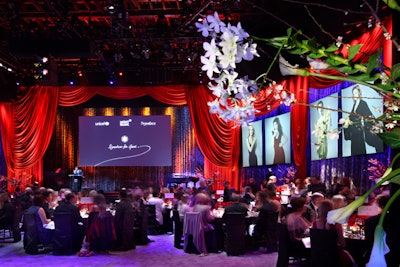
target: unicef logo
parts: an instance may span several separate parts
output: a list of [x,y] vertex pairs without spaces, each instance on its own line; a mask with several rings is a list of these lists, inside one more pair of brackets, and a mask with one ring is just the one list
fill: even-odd
[[124,143],[127,143],[129,139],[128,136],[124,135],[121,137],[121,141]]

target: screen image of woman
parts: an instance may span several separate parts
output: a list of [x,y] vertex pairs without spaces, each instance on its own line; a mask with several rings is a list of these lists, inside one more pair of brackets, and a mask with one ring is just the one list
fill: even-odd
[[252,166],[257,166],[257,157],[256,152],[257,142],[257,138],[256,138],[254,126],[250,125],[249,124],[248,131],[248,136],[246,140],[246,143],[249,155],[249,165]]
[[273,164],[278,164],[285,163],[285,157],[284,146],[288,141],[288,136],[283,132],[281,123],[279,118],[277,116],[273,121],[273,127],[272,134],[273,138],[274,156]]
[[383,143],[381,139],[376,135],[371,132],[371,129],[375,123],[370,119],[374,119],[374,115],[370,108],[368,103],[363,99],[363,93],[362,89],[359,85],[355,85],[351,90],[352,94],[352,106],[351,111],[348,117],[352,123],[348,127],[344,129],[344,139],[351,142],[351,156],[358,155],[367,154],[366,144],[374,148],[375,152],[383,152]]
[[319,117],[318,118],[313,133],[316,138],[316,142],[314,144],[316,147],[316,151],[318,155],[319,159],[325,159],[327,158],[328,150],[328,143],[327,136],[326,134],[329,129],[331,126],[331,118],[330,113],[328,110],[324,110],[324,102],[320,100],[317,104],[317,109]]

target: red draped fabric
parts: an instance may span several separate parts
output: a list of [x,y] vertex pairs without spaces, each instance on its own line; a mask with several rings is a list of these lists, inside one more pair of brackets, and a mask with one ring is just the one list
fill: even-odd
[[161,102],[173,105],[183,105],[187,104],[186,97],[186,89],[187,85],[173,85],[169,86],[156,86],[152,87],[146,86],[120,86],[116,87],[104,86],[60,86],[60,93],[59,104],[62,106],[74,106],[85,102],[97,94],[105,97],[122,100],[128,99],[132,99],[148,95]]
[[[270,112],[275,109],[278,108],[281,103],[272,97],[268,92],[268,88],[262,88],[257,96],[254,106],[257,111],[256,115],[258,116],[262,116],[269,113]],[[281,83],[284,88],[286,87],[286,81],[281,82]]]
[[13,145],[15,136],[14,135],[14,124],[13,107],[12,103],[8,103],[0,102],[0,130],[2,138],[2,143],[3,151],[5,159],[7,166],[7,173],[11,173],[14,169],[14,158],[12,157],[13,153]]
[[[5,146],[5,156],[7,164],[7,176],[14,177],[20,180],[23,186],[27,184],[31,184],[34,180],[40,182],[42,181],[42,175],[43,171],[42,160],[44,154],[50,141],[55,120],[58,103],[58,88],[53,86],[32,86],[21,99],[14,104],[12,108],[3,109],[6,106],[2,105],[2,134],[7,133],[3,138],[2,142],[7,144]],[[10,116],[8,119],[3,116]],[[6,126],[7,130],[3,131]]]
[[[202,85],[170,85],[166,86],[117,86],[113,87],[107,86],[98,87],[84,86],[32,86],[21,99],[14,103],[0,103],[0,116],[2,141],[7,167],[7,176],[12,177],[31,177],[40,182],[42,178],[42,158],[48,146],[52,133],[58,105],[63,106],[72,106],[80,104],[88,100],[97,94],[103,96],[116,99],[130,99],[148,95],[159,101],[172,105],[188,105],[190,110],[197,143],[205,158],[205,176],[212,177],[218,173],[219,181],[226,180],[231,181],[231,186],[238,187],[239,183],[240,133],[240,127],[234,127],[233,123],[223,121],[216,115],[210,114],[207,102],[212,100],[212,94]],[[306,151],[308,134],[307,123],[307,106],[297,105],[292,106],[292,126],[293,153],[299,176],[306,176]],[[390,41],[384,41],[381,27],[376,27],[356,40],[351,44],[364,43],[361,53],[355,57],[353,61],[363,61],[367,56],[376,52],[383,45],[385,49],[384,59],[387,66],[391,65],[392,46]],[[308,103],[308,88],[327,88],[340,82],[313,77],[293,77],[284,82],[289,90],[294,93],[299,103]],[[280,103],[268,96],[262,89],[254,105],[258,111],[257,116],[261,116],[278,107]],[[384,22],[387,29],[392,30],[392,21],[390,18]],[[343,54],[347,53],[346,49],[342,49]],[[328,70],[324,72],[333,74]]]
[[[225,122],[216,115],[209,113],[209,109],[207,102],[212,101],[213,98],[211,92],[203,86],[194,86],[188,88],[187,96],[189,108],[197,142],[199,147],[205,158],[205,162],[209,161],[204,164],[209,166],[209,170],[205,168],[205,176],[210,177],[216,172],[221,172],[226,176],[222,178],[231,182],[232,185],[238,185],[238,164],[240,153],[240,127],[235,127],[235,124],[231,122]],[[217,169],[217,166],[224,169]]]
[[[292,148],[294,159],[295,164],[298,170],[297,175],[301,178],[306,178],[306,165],[307,159],[305,158],[308,142],[308,108],[306,105],[298,104],[293,104],[291,107],[291,128]],[[290,79],[289,82],[289,88],[291,93],[295,93],[296,97],[296,102],[301,103],[308,103],[308,77],[301,77],[297,76]]]

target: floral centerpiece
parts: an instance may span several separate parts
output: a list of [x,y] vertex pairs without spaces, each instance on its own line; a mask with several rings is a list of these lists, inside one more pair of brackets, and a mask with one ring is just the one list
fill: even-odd
[[[391,69],[382,63],[380,55],[381,51],[369,57],[368,63],[352,62],[363,44],[348,46],[348,55],[345,59],[338,51],[342,45],[340,37],[334,45],[327,47],[319,45],[315,39],[308,39],[301,32],[288,29],[286,35],[268,39],[251,36],[243,29],[240,23],[235,26],[224,22],[220,19],[218,13],[206,17],[202,23],[196,23],[198,30],[205,37],[210,37],[210,42],[203,42],[205,54],[201,57],[202,67],[210,81],[208,86],[215,96],[214,101],[208,103],[211,113],[217,114],[225,120],[233,121],[239,124],[247,124],[255,119],[257,111],[254,107],[254,103],[261,88],[267,87],[266,91],[269,95],[282,103],[289,105],[296,102],[296,97],[288,93],[283,86],[268,78],[272,65],[277,61],[282,75],[316,76],[328,79],[347,81],[367,86],[385,96],[385,110],[383,115],[378,118],[367,117],[363,119],[376,122],[374,128],[374,133],[380,136],[385,143],[395,149],[400,148],[400,115],[399,111],[400,103],[400,63],[395,64]],[[372,188],[359,198],[345,207],[329,212],[328,223],[344,223],[375,189],[387,182],[400,184],[400,169],[392,169],[400,155],[394,157],[390,165]],[[244,60],[250,61],[259,56],[256,41],[261,41],[278,49],[273,61],[266,71],[253,81],[246,76],[241,78],[235,69],[237,64]],[[383,228],[383,220],[390,206],[400,194],[400,190],[392,195],[383,211],[375,232],[374,246],[368,266],[382,266],[385,262],[384,255],[388,252],[385,239],[386,234]],[[310,67],[304,68],[289,63],[281,54],[281,50],[307,58]],[[348,119],[343,119],[339,122],[343,126],[333,134],[339,135],[341,129],[345,128],[354,123]],[[393,9],[400,10],[396,1],[387,1],[388,6]],[[323,71],[328,69],[337,72],[333,75]],[[390,35],[385,31],[385,37],[391,39]]]

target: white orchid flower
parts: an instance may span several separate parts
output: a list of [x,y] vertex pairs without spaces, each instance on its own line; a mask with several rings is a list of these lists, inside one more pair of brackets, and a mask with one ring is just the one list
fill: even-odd
[[204,56],[208,58],[212,58],[215,60],[216,57],[220,55],[221,55],[221,53],[218,46],[217,45],[215,39],[213,38],[210,43],[206,42],[203,43],[203,49],[207,52],[205,52]]
[[212,79],[214,72],[216,73],[220,73],[220,71],[217,66],[217,64],[213,58],[206,58],[205,56],[201,56],[201,61],[203,65],[202,68],[203,71],[206,71],[208,78]]

